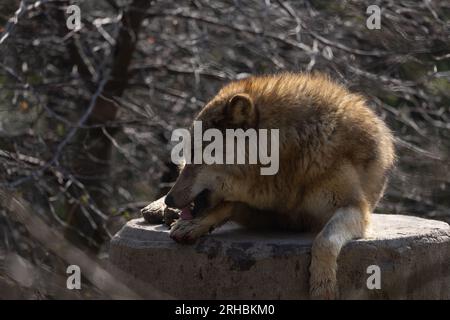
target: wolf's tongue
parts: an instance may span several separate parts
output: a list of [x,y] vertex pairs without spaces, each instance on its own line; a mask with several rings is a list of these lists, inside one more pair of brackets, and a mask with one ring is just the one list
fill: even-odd
[[189,220],[193,219],[193,217],[190,207],[186,206],[188,207],[186,207],[182,209],[180,214],[180,218],[184,220]]

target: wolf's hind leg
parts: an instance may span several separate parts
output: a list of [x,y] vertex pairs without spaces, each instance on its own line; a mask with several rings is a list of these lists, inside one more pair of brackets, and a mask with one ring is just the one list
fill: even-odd
[[365,201],[360,205],[343,207],[338,209],[315,239],[312,248],[312,255],[310,269],[310,295],[312,299],[334,299],[338,298],[338,292],[336,275],[337,271],[337,259],[342,247],[351,239],[363,237],[367,227],[370,212]]
[[200,237],[206,234],[229,219],[233,213],[234,203],[230,202],[225,202],[218,205],[204,216],[188,220],[178,219],[172,226],[170,233],[170,237],[176,241],[182,243],[192,243]]

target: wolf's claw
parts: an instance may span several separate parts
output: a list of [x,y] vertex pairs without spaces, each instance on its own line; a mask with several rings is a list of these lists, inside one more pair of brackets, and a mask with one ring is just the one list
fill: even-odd
[[187,220],[179,219],[173,223],[169,234],[171,238],[175,241],[179,243],[188,244],[192,244],[201,236],[208,232],[205,231],[200,221],[197,219]]

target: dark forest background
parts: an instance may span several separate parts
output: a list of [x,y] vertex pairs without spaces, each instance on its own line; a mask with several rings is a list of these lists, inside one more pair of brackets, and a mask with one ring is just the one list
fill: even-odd
[[[59,0],[1,0],[0,7],[0,298],[92,298],[115,297],[119,286],[109,275],[107,266],[107,249],[109,240],[126,221],[139,216],[139,209],[166,192],[178,173],[170,161],[170,137],[173,129],[188,126],[195,114],[226,82],[253,74],[271,73],[284,70],[326,72],[337,81],[366,96],[371,106],[388,124],[395,134],[398,162],[385,196],[377,209],[379,213],[415,215],[450,222],[450,1],[372,1],[194,0],[162,1],[130,0],[71,1]],[[66,268],[75,258],[88,270],[85,289],[75,293],[66,289]],[[81,7],[82,28],[76,31],[68,30],[66,9],[72,3]],[[370,30],[366,27],[367,7],[375,4],[381,8],[381,30]]]

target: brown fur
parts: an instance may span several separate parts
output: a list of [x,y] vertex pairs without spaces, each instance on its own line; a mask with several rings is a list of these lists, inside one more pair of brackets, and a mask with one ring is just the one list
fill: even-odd
[[284,73],[275,75],[252,77],[227,84],[204,108],[197,117],[203,124],[203,128],[256,128],[279,129],[280,153],[279,173],[272,176],[260,175],[259,165],[186,165],[169,194],[176,207],[183,207],[194,198],[204,188],[210,189],[213,206],[203,215],[192,220],[178,220],[172,228],[171,235],[176,241],[192,241],[228,219],[234,220],[251,227],[276,226],[299,230],[320,231],[313,245],[310,282],[312,298],[334,298],[337,294],[336,279],[337,259],[340,249],[350,239],[364,236],[372,212],[383,193],[388,171],[392,168],[395,159],[392,135],[384,123],[368,108],[364,98],[351,92],[322,75]]

